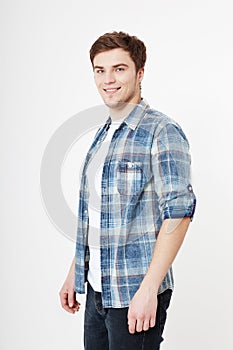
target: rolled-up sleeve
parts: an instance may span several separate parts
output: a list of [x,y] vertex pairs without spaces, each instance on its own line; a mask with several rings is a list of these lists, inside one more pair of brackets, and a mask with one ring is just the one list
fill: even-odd
[[192,219],[195,211],[196,203],[196,199],[191,182],[191,159],[188,140],[179,125],[171,123],[167,123],[153,139],[151,154],[151,163],[154,180],[155,194],[159,204],[159,208],[163,219],[172,218],[178,218],[189,217]]

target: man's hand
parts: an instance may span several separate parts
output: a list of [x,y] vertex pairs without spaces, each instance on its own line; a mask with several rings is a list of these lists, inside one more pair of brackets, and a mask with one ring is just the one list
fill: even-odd
[[149,329],[149,327],[154,327],[156,322],[157,296],[158,290],[167,272],[180,248],[188,228],[190,221],[189,216],[182,219],[168,219],[164,220],[157,239],[151,263],[138,291],[135,294],[129,306],[128,315],[129,332],[133,334],[135,331],[139,332],[143,330],[145,331]]
[[70,313],[74,313],[80,310],[79,309],[81,304],[76,300],[76,294],[74,290],[74,260],[73,260],[69,273],[61,289],[59,294],[60,296],[60,301],[63,308]]
[[156,322],[157,298],[157,292],[154,290],[147,289],[141,286],[134,296],[129,306],[128,315],[128,327],[130,334],[134,334],[136,329],[137,332],[146,331],[151,327],[154,327]]

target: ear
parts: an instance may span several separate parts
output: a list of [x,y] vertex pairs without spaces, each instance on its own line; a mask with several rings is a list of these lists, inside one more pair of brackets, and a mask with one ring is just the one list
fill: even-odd
[[139,69],[138,74],[139,82],[141,82],[143,78],[144,74],[144,67],[143,67]]

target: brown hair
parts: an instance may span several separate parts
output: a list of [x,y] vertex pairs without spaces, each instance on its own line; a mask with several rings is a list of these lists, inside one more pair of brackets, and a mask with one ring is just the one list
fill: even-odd
[[120,31],[120,32],[113,31],[113,32],[104,34],[97,39],[93,44],[90,50],[90,59],[93,66],[93,61],[95,56],[100,53],[111,50],[116,48],[120,48],[128,52],[129,52],[131,58],[135,64],[136,70],[136,74],[139,69],[144,67],[146,60],[146,48],[143,42],[135,36],[131,36],[128,34]]

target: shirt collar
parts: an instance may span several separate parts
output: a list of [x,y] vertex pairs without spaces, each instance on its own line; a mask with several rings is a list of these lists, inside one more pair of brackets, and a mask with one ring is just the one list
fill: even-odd
[[149,106],[145,99],[141,99],[141,100],[133,109],[130,113],[125,119],[124,122],[126,122],[129,127],[133,130],[135,130],[135,129],[142,118],[146,112],[146,111],[149,107]]
[[[145,99],[141,99],[141,100],[133,109],[129,114],[124,120],[123,122],[124,122],[133,130],[136,128],[141,119],[144,115],[146,111],[149,107],[149,105]],[[105,125],[106,129],[108,129],[111,123],[111,117],[109,116],[107,120]]]

